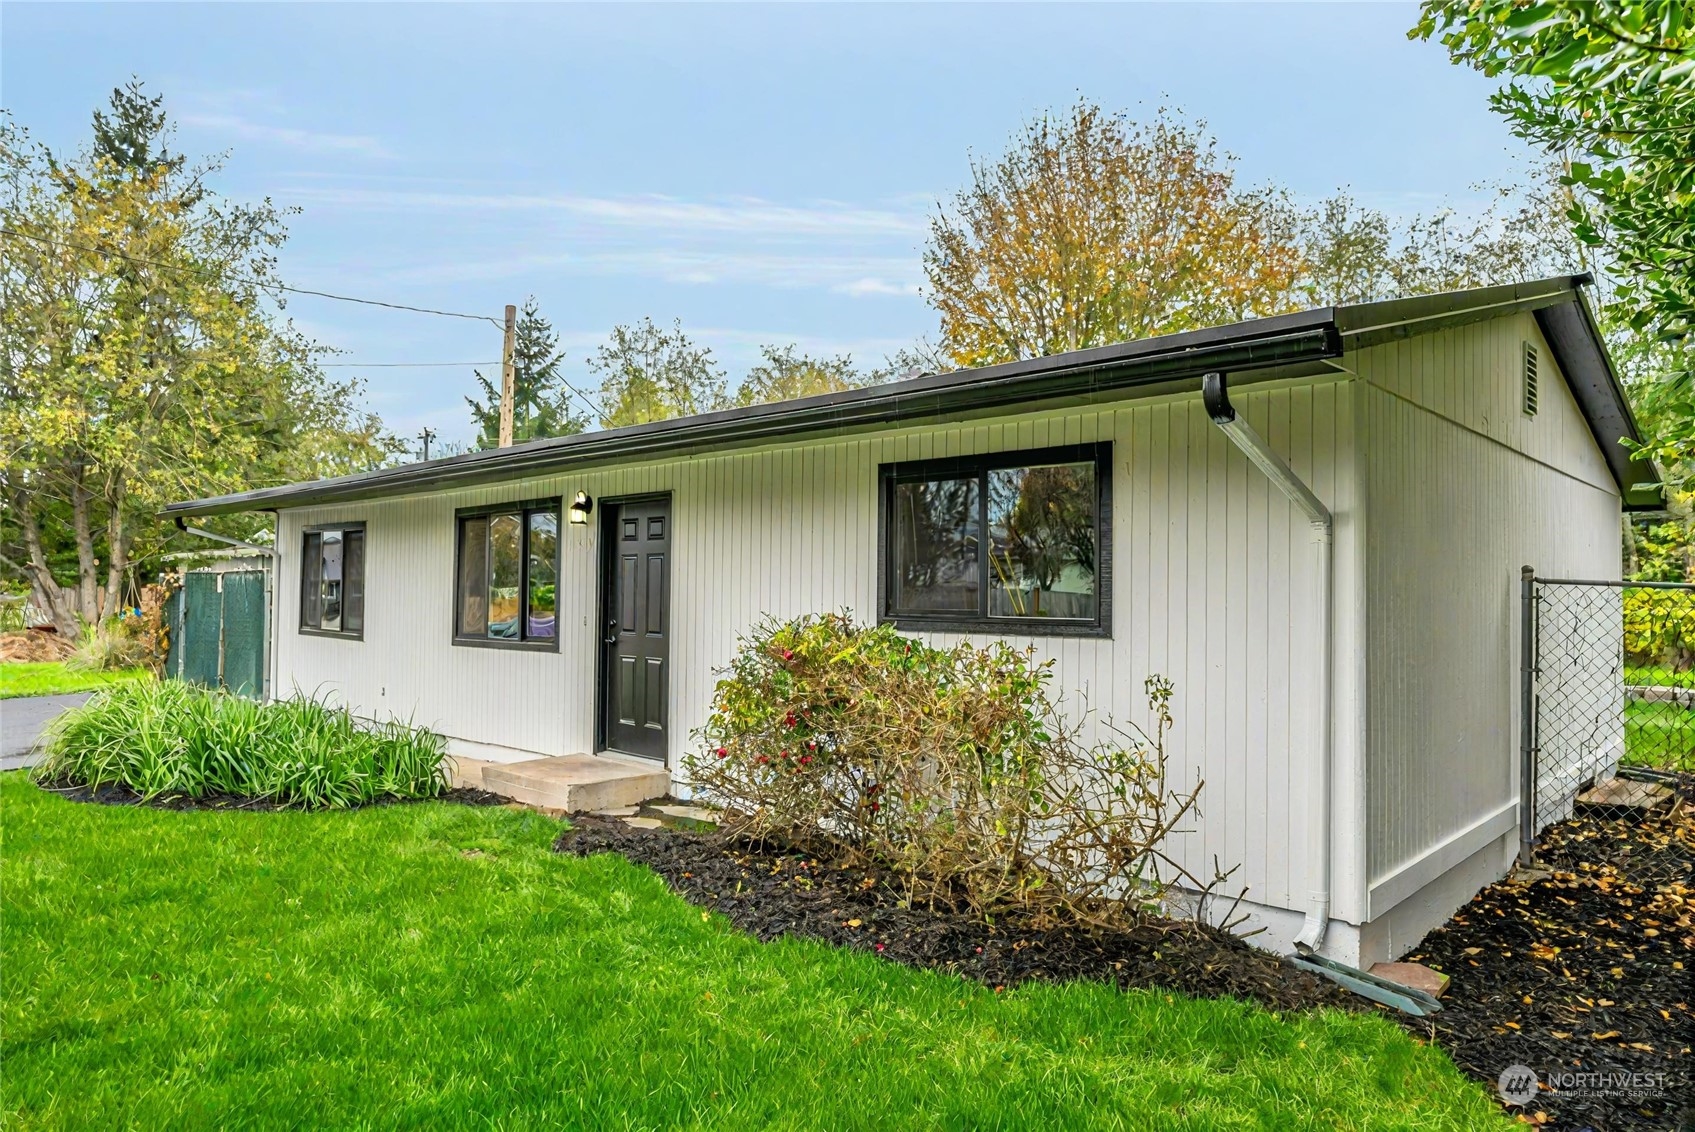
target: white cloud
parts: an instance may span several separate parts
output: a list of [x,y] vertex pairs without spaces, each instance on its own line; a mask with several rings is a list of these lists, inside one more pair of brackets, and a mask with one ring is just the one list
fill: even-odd
[[833,291],[855,297],[878,295],[911,296],[919,295],[919,287],[916,279],[900,281],[868,276],[832,287]]
[[369,135],[343,134],[264,124],[235,114],[223,113],[187,113],[179,117],[182,124],[303,151],[325,153],[357,153],[375,157],[387,157],[393,154],[376,138]]
[[548,211],[599,225],[674,232],[725,233],[759,236],[822,236],[827,237],[910,236],[926,231],[926,214],[918,208],[869,207],[827,200],[794,206],[747,196],[700,202],[654,194],[625,197],[602,197],[567,194],[476,193],[407,189],[373,189],[301,186],[285,193],[293,202],[329,207],[383,211],[449,211],[462,214],[468,211]]
[[821,255],[724,251],[635,250],[513,256],[479,261],[434,264],[384,273],[386,282],[414,284],[497,279],[533,274],[539,271],[637,276],[683,285],[746,284],[779,288],[822,288],[853,297],[877,295],[910,296],[917,294],[920,267],[917,256]]
[[[767,329],[744,329],[731,327],[695,326],[684,322],[683,329],[689,338],[712,349],[718,361],[734,375],[756,358],[760,347],[793,345],[802,352],[814,356],[850,355],[863,366],[877,364],[886,356],[912,344],[915,338],[841,338]],[[576,365],[608,340],[611,327],[597,329],[567,328],[559,330],[559,343]],[[671,325],[670,320],[656,315],[654,321],[665,328]]]

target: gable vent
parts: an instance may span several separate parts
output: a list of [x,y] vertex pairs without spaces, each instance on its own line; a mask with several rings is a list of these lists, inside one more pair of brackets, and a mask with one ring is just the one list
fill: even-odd
[[1537,347],[1533,343],[1525,342],[1523,346],[1523,411],[1526,416],[1534,417],[1538,411],[1539,391],[1539,356]]

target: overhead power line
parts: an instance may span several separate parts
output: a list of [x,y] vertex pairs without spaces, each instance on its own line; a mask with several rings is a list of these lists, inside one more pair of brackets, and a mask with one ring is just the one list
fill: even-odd
[[456,368],[499,365],[498,361],[470,361],[466,362],[401,362],[379,363],[355,362],[334,362],[318,363],[319,368]]
[[504,322],[491,316],[443,310],[344,295],[318,290],[294,287],[185,265],[154,260],[117,251],[63,241],[4,228],[0,233],[10,237],[124,260],[155,267],[250,285],[264,290],[284,292],[416,313],[486,322],[504,328]]
[[[279,291],[415,313],[487,322],[504,330],[504,321],[490,316],[436,309],[343,295],[318,290],[288,286],[191,266],[160,261],[116,251],[21,232],[8,228],[0,228],[0,234],[41,244],[66,248],[155,267],[250,285],[264,290]],[[499,361],[483,362],[366,363],[348,362],[319,363],[322,368],[440,368],[504,364]],[[567,381],[560,382],[593,414],[601,414],[600,405]]]

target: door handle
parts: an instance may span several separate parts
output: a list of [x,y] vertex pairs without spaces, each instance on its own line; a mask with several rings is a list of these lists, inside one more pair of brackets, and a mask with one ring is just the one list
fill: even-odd
[[607,628],[612,634],[603,638],[603,644],[610,645],[616,644],[618,640],[618,635],[617,631],[618,623],[616,619],[611,619],[607,624]]

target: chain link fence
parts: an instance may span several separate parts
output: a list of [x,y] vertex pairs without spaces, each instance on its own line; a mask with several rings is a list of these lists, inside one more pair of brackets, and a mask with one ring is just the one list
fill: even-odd
[[1535,838],[1545,828],[1572,816],[1578,795],[1596,782],[1620,773],[1650,776],[1656,771],[1695,771],[1695,586],[1669,583],[1625,583],[1540,579],[1527,569],[1523,581],[1524,629],[1521,841],[1523,859],[1530,863]]

